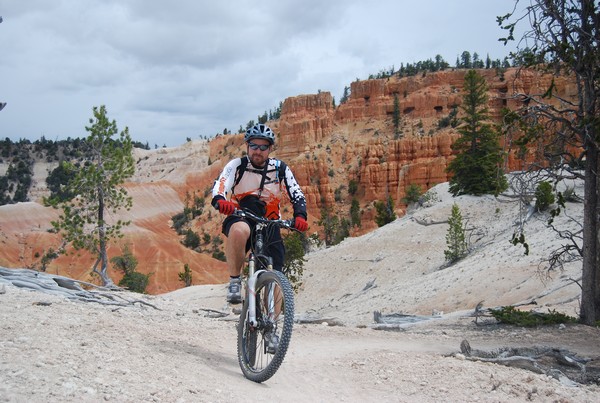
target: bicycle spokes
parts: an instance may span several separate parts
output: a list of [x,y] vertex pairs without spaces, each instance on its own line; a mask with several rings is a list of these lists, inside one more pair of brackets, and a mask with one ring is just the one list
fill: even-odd
[[250,305],[248,299],[245,301],[240,318],[238,341],[238,354],[240,365],[244,374],[247,378],[256,382],[263,382],[272,376],[281,364],[285,355],[290,341],[293,324],[293,292],[287,279],[280,272],[262,272],[256,282],[254,302],[256,322],[255,326],[250,325],[248,309]]

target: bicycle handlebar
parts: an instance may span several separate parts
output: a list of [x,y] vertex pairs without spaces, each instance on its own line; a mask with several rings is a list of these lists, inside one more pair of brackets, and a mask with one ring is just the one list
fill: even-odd
[[259,223],[263,223],[277,226],[281,228],[297,231],[294,227],[294,219],[290,219],[286,220],[279,219],[273,220],[262,217],[255,214],[251,211],[247,209],[235,209],[233,215],[244,218],[247,217]]

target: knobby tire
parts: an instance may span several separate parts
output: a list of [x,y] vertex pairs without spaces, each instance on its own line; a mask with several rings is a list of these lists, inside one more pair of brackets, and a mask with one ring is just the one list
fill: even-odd
[[[238,324],[238,339],[237,343],[238,359],[242,372],[247,379],[259,383],[266,381],[273,376],[282,363],[288,348],[292,333],[294,317],[294,307],[293,290],[287,278],[282,273],[275,271],[268,271],[260,274],[256,283],[256,315],[258,323],[257,328],[252,329],[248,322],[248,294],[244,301]],[[266,293],[272,284],[281,291],[275,303],[281,313],[273,321],[268,318],[268,312],[264,302]],[[271,354],[266,351],[266,342],[264,338],[265,332],[271,328],[275,330],[279,338],[279,345],[275,353]]]

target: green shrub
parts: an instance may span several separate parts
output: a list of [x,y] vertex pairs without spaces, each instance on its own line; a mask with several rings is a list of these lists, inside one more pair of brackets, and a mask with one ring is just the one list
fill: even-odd
[[412,183],[414,184],[410,184],[406,189],[406,193],[405,196],[402,200],[405,204],[409,204],[418,202],[422,194],[422,191],[420,186],[416,184]]
[[356,180],[350,180],[348,186],[348,191],[350,195],[354,195],[357,193],[358,189],[358,182],[357,184]]
[[304,258],[306,250],[305,237],[298,233],[294,232],[284,237],[284,242],[286,253],[283,267],[283,271],[286,275],[295,292],[297,292],[302,284],[302,279],[305,260]]
[[110,260],[115,269],[125,272],[123,278],[119,281],[118,285],[127,289],[132,292],[145,293],[151,274],[144,274],[136,271],[136,269],[138,262],[134,255],[130,251],[128,246],[124,247],[122,256],[115,256]]
[[346,186],[342,185],[335,189],[334,194],[334,198],[336,202],[340,202],[342,199],[342,193]]
[[394,203],[392,197],[388,195],[387,202],[381,201],[376,201],[375,206],[377,214],[376,215],[375,220],[378,226],[381,227],[390,223],[394,221],[397,217],[394,210]]
[[145,293],[149,280],[150,275],[148,275],[138,272],[133,272],[125,274],[123,278],[120,281],[118,285],[122,287],[126,288],[130,291],[140,293]]
[[350,211],[350,217],[352,226],[359,227],[361,226],[361,219],[360,208],[359,203],[356,197],[353,197],[352,199]]
[[576,318],[557,312],[554,310],[549,310],[548,313],[543,313],[531,311],[521,311],[512,306],[505,306],[500,308],[490,310],[493,317],[500,323],[509,324],[526,327],[533,327],[543,325],[561,324],[568,323],[573,323],[577,322]]
[[555,202],[555,197],[552,189],[552,185],[547,181],[543,181],[538,184],[535,193],[536,201],[535,206],[538,211],[543,211],[547,210],[549,206]]
[[189,221],[188,216],[183,212],[181,212],[171,217],[173,223],[173,227],[177,233],[177,234],[181,235],[185,232],[183,232],[183,228]]
[[215,251],[213,251],[212,256],[213,258],[224,262],[226,261],[226,257],[223,251],[217,250]]
[[184,271],[178,273],[179,280],[183,282],[185,286],[186,287],[187,287],[191,286],[192,282],[192,273],[190,268],[188,264],[184,264]]
[[192,230],[188,229],[185,234],[185,237],[183,241],[183,245],[187,247],[187,248],[194,249],[198,248],[200,244],[200,238],[198,234]]

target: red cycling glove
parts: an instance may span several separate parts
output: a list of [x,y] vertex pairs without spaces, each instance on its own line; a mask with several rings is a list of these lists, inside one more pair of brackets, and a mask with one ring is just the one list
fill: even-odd
[[298,230],[298,231],[305,232],[308,228],[308,224],[306,220],[302,217],[299,216],[295,218],[294,223],[294,228]]
[[226,215],[230,215],[234,213],[236,207],[234,203],[230,201],[222,199],[217,201],[218,207],[218,209],[220,213]]

